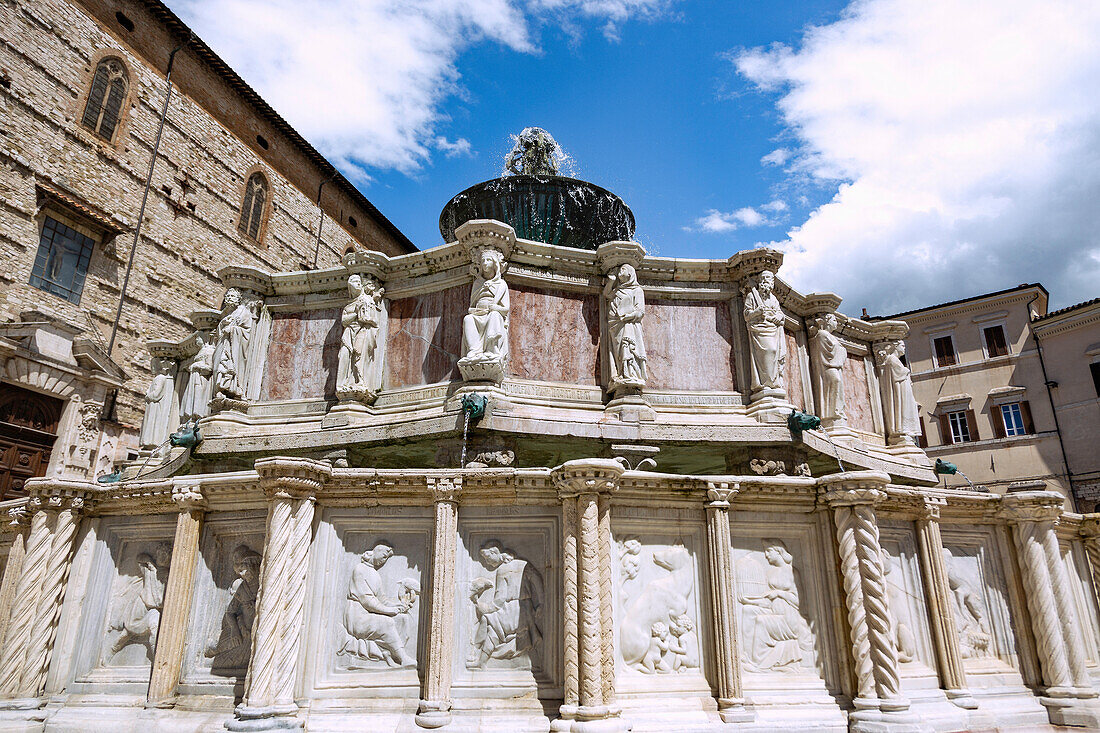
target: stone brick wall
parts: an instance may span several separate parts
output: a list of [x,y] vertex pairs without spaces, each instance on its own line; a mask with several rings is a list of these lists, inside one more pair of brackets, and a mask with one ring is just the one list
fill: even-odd
[[[27,309],[44,310],[78,326],[99,331],[105,343],[112,327],[165,91],[163,70],[174,40],[160,27],[144,29],[143,56],[96,17],[112,9],[92,2],[86,6],[61,0],[17,0],[0,3],[0,259],[0,320],[11,320]],[[145,341],[154,338],[180,338],[190,331],[189,312],[219,305],[223,289],[215,273],[228,264],[243,264],[274,271],[303,268],[313,261],[318,218],[315,186],[329,174],[270,131],[271,156],[241,130],[269,128],[266,120],[250,119],[240,97],[226,97],[214,116],[186,92],[200,85],[211,88],[210,69],[185,51],[178,56],[173,94],[113,357],[131,377],[119,396],[117,416],[123,424],[138,426],[149,376]],[[80,301],[77,305],[28,285],[44,212],[35,186],[40,181],[53,184],[105,213],[129,230],[95,247]],[[332,266],[353,242],[394,255],[406,249],[331,185],[323,199],[327,215],[317,266]],[[102,141],[79,124],[95,64],[107,54],[123,59],[130,75],[130,89],[121,124],[112,142]],[[236,230],[246,179],[255,170],[263,171],[271,185],[267,224],[257,243]],[[155,26],[151,16],[140,16],[141,3],[119,3],[129,14]]]

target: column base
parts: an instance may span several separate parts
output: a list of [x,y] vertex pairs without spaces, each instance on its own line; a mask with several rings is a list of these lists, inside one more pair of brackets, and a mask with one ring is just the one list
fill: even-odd
[[34,711],[44,706],[46,702],[46,698],[14,698],[16,699],[0,700],[0,711]]
[[420,700],[415,720],[416,724],[422,728],[433,729],[442,727],[450,723],[452,719],[451,709],[452,705],[450,701],[436,701]]
[[962,709],[971,710],[977,709],[979,706],[977,701],[967,689],[950,689],[944,691],[946,696],[951,703]]
[[932,730],[919,716],[909,711],[909,701],[903,698],[881,699],[857,699],[852,702],[857,709],[849,714],[849,732],[854,733],[926,733]]
[[783,390],[761,390],[754,394],[746,411],[747,415],[754,418],[759,422],[770,423],[785,423],[791,412],[796,409],[793,404],[789,402]]
[[755,719],[755,713],[750,709],[745,707],[743,699],[732,699],[718,698],[718,712],[721,719],[724,723],[731,723],[750,722]]
[[234,731],[302,730],[304,726],[302,721],[297,718],[298,709],[297,705],[276,705],[259,708],[251,708],[241,705],[235,709],[235,718],[225,723],[226,730]]
[[655,421],[656,413],[640,394],[625,394],[615,397],[605,405],[605,413],[617,416],[620,421],[625,422]]
[[1100,729],[1100,704],[1094,699],[1086,699],[1044,696],[1039,698],[1040,703],[1047,709],[1048,717],[1052,725],[1083,727],[1093,729]]

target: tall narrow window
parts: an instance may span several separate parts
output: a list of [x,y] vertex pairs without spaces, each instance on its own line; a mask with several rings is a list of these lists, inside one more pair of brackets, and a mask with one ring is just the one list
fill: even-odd
[[1095,390],[1098,396],[1100,396],[1100,362],[1094,362],[1090,364],[1090,369],[1093,380]]
[[255,240],[259,239],[265,203],[267,199],[268,187],[266,179],[262,173],[257,172],[250,177],[247,183],[240,216],[239,227],[240,232]]
[[970,442],[972,438],[965,410],[947,413],[948,421],[952,443]]
[[936,366],[943,367],[956,364],[956,359],[952,337],[948,335],[934,339],[934,345],[936,362]]
[[79,303],[95,240],[46,215],[42,227],[39,246],[30,280],[31,285],[64,298],[74,303]]
[[983,329],[983,337],[986,347],[987,357],[992,358],[1007,355],[1009,352],[1004,330],[1003,326],[998,325],[989,327]]
[[100,137],[109,141],[113,138],[118,126],[122,109],[126,96],[128,84],[126,69],[120,60],[115,58],[106,58],[99,63],[95,72],[82,119],[82,125]]

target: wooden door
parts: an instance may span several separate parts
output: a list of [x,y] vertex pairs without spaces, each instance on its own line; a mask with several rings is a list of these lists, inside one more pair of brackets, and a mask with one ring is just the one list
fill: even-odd
[[0,500],[23,496],[26,479],[45,475],[57,434],[57,430],[63,404],[62,400],[6,384],[0,384]]

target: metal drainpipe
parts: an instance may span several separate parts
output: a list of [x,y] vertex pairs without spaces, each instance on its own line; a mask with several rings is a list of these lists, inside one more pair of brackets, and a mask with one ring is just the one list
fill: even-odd
[[192,41],[195,33],[191,32],[188,39],[172,50],[169,56],[166,72],[166,94],[160,117],[156,136],[144,189],[132,245],[130,252],[109,341],[107,350],[108,358],[112,355],[127,289],[131,274],[145,213],[149,193],[157,159],[164,126],[172,92],[171,76],[175,55]]
[[[1052,391],[1052,383],[1047,374],[1043,352],[1038,335],[1032,330],[1031,335],[1035,342],[1048,399],[1051,408],[1066,475],[1071,501],[1075,511],[1079,510],[1077,499],[1072,483],[1072,473],[1070,469],[1058,418],[1057,410],[1054,403]],[[1029,325],[1032,323],[1030,306],[1040,296],[1035,296],[1027,305]]]
[[332,181],[337,177],[338,173],[334,168],[331,176],[323,181],[319,184],[316,204],[319,211],[319,222],[312,268],[316,269],[318,261],[321,241],[322,228],[325,216],[321,204],[321,196],[323,188],[326,184]]

